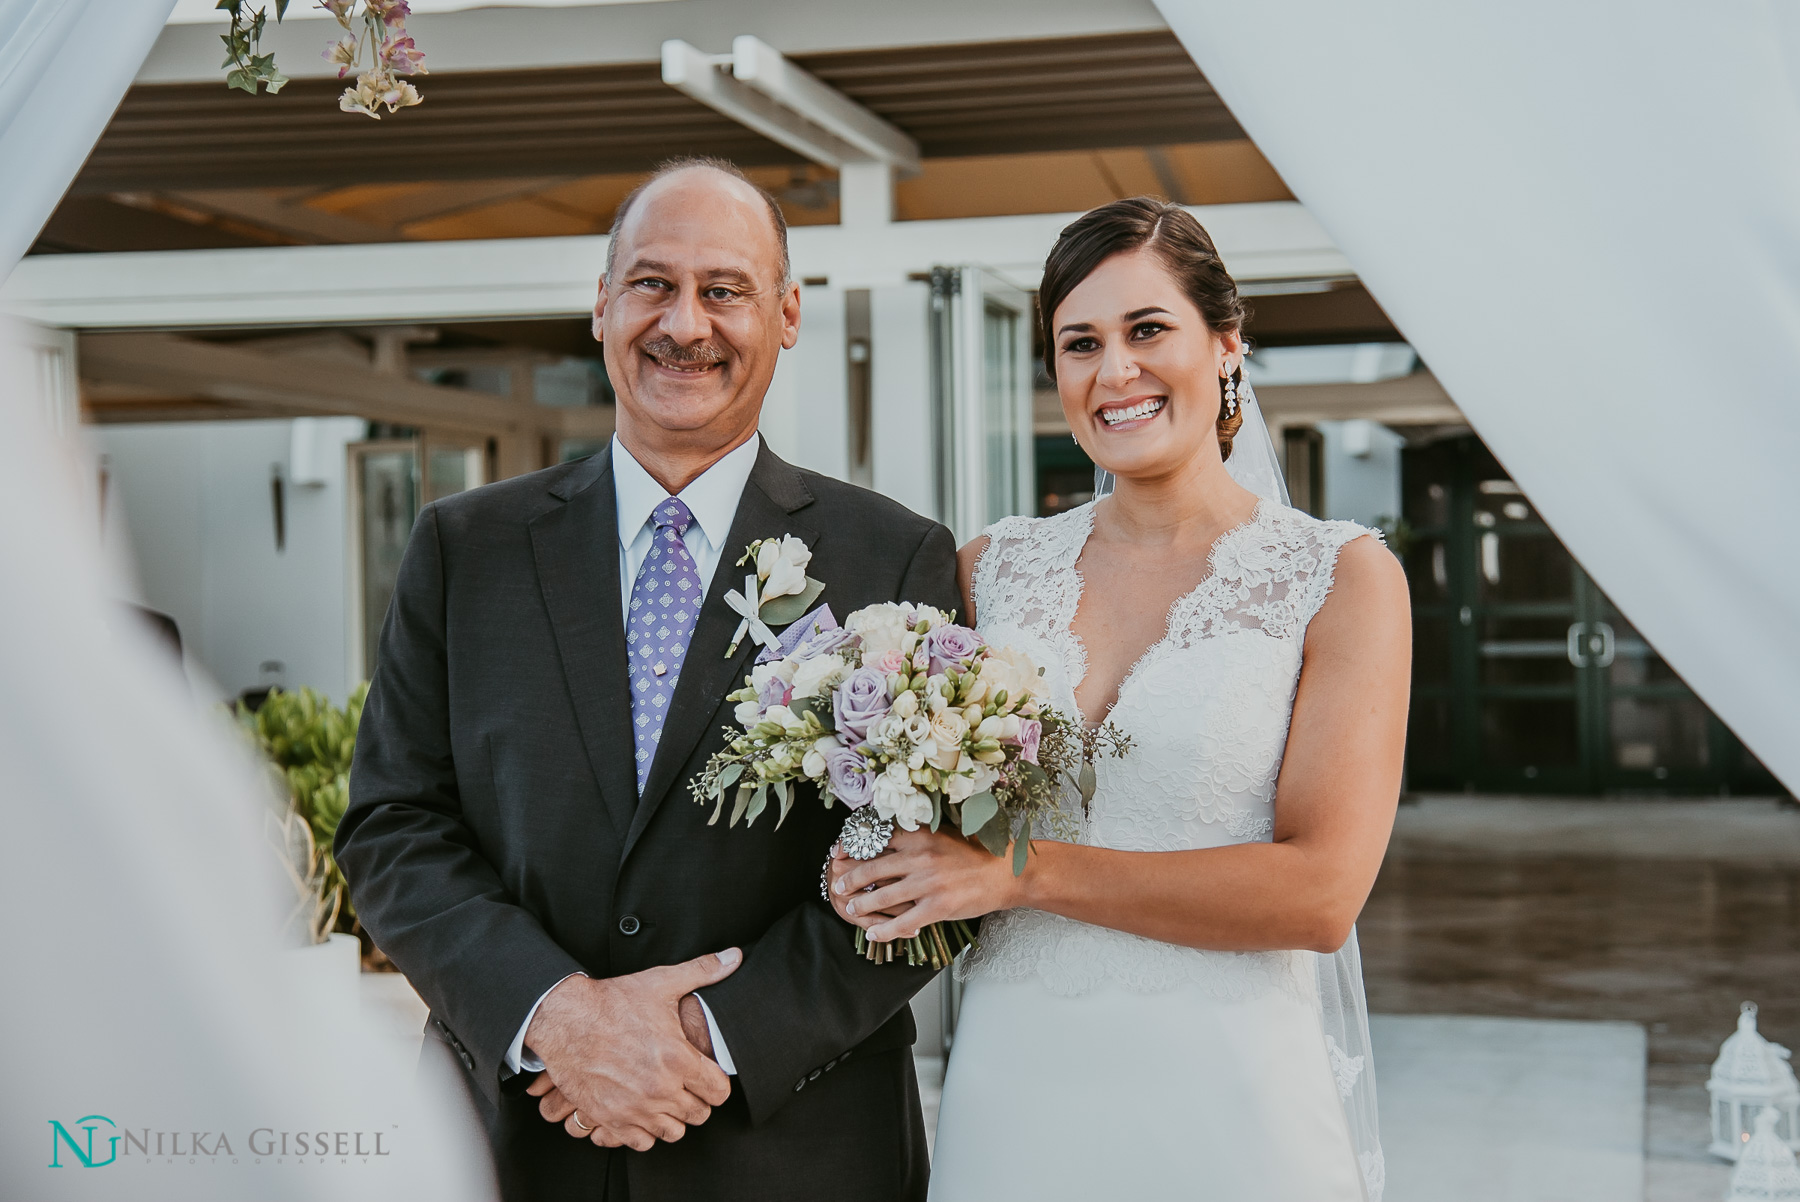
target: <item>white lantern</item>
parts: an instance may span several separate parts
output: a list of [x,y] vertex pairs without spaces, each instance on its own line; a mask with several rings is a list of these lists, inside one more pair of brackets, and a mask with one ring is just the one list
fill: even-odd
[[1737,1160],[1753,1137],[1758,1115],[1767,1107],[1775,1113],[1772,1135],[1791,1151],[1800,1149],[1800,1086],[1789,1063],[1790,1050],[1766,1040],[1756,1031],[1756,1004],[1747,1001],[1742,1005],[1737,1031],[1724,1042],[1706,1085],[1712,1100],[1712,1140],[1709,1151],[1728,1160]]
[[1753,1119],[1754,1131],[1742,1149],[1725,1202],[1800,1202],[1800,1165],[1796,1164],[1795,1154],[1776,1134],[1776,1126],[1781,1120],[1781,1112],[1773,1107],[1766,1107]]

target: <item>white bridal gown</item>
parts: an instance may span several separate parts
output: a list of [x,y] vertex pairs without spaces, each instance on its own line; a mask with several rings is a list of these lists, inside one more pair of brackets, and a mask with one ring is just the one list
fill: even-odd
[[[1189,949],[1031,909],[988,916],[978,945],[957,968],[966,986],[941,1106],[930,1191],[934,1202],[1203,1199],[1213,1202],[1358,1202],[1379,1199],[1383,1173],[1375,1136],[1360,975],[1353,944],[1336,957],[1298,951],[1236,953]],[[1265,499],[1251,519],[1218,540],[1206,579],[1171,608],[1167,633],[1127,674],[1111,717],[1134,741],[1126,757],[1101,759],[1089,814],[1070,795],[1064,837],[1114,849],[1165,852],[1272,839],[1274,800],[1308,624],[1326,597],[1340,547],[1370,531],[1348,522],[1323,522]],[[1070,628],[1084,585],[1075,566],[1092,526],[1092,504],[1048,519],[1009,518],[995,525],[974,577],[975,614],[989,643],[1023,649],[1045,667],[1049,696],[1065,715],[1078,715],[1073,691],[1086,669],[1085,650]]]

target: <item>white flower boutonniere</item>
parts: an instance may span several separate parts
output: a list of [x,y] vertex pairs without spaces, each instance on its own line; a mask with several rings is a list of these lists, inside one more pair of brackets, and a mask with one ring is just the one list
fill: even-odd
[[733,590],[726,595],[726,604],[743,618],[729,646],[725,657],[734,656],[747,633],[765,647],[778,650],[780,642],[771,627],[792,623],[808,613],[826,586],[804,574],[811,559],[811,551],[802,540],[789,534],[776,538],[760,539],[750,544],[736,566],[752,565],[753,571],[746,575],[743,591]]

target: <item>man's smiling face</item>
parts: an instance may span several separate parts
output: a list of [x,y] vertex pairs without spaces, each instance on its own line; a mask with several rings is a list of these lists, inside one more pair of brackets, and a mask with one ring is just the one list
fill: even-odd
[[781,349],[794,346],[799,326],[799,288],[783,278],[782,249],[765,202],[752,187],[718,170],[693,166],[655,181],[639,196],[614,232],[613,272],[602,283],[593,323],[619,403],[618,428],[628,444],[725,449],[742,441],[753,431]]

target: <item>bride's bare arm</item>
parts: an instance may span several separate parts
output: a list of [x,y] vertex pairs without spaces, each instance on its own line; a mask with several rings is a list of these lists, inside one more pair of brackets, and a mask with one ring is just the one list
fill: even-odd
[[975,609],[973,585],[974,567],[990,542],[988,536],[983,535],[962,546],[958,552],[958,578],[965,607],[961,617],[962,624],[974,628],[978,621]]
[[[1371,889],[1389,838],[1400,786],[1410,675],[1410,608],[1406,584],[1397,560],[1371,538],[1349,542],[1340,553],[1333,591],[1305,632],[1305,655],[1277,790],[1274,841],[1177,852],[1132,852],[1036,840],[1023,876],[1013,878],[1009,862],[955,837],[897,832],[889,853],[866,865],[836,864],[833,905],[880,940],[910,935],[930,922],[1025,906],[1186,946],[1235,950],[1288,949],[1335,950],[1343,944]],[[856,891],[879,880],[890,882],[866,895]]]

